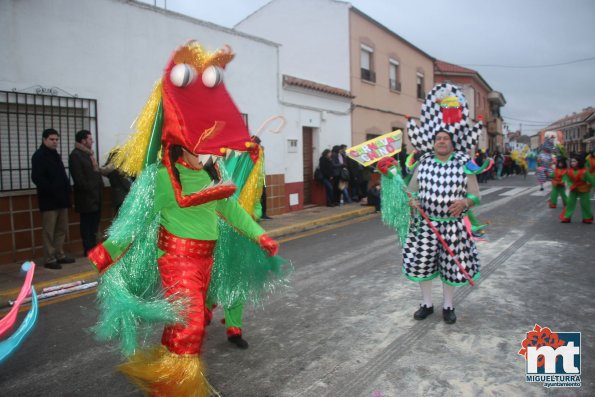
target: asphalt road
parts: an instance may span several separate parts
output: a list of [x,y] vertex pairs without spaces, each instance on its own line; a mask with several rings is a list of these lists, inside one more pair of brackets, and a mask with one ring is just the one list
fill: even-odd
[[[286,238],[280,254],[292,261],[295,269],[290,287],[264,302],[262,307],[247,310],[243,330],[251,348],[240,351],[225,340],[225,327],[216,321],[209,327],[204,352],[211,382],[223,396],[262,397],[341,396],[385,397],[408,396],[595,396],[594,336],[595,332],[595,251],[595,226],[578,223],[559,224],[558,211],[546,208],[544,193],[534,186],[534,178],[529,178],[515,177],[482,186],[483,204],[476,212],[480,218],[492,221],[485,241],[478,244],[482,265],[480,282],[474,287],[467,286],[456,289],[455,302],[458,319],[455,325],[445,325],[439,310],[423,322],[411,318],[419,303],[419,287],[402,276],[400,250],[393,232],[383,226],[378,218],[350,221],[339,227],[316,234]],[[97,314],[92,295],[45,306],[41,309],[37,326],[22,348],[0,366],[0,396],[138,396],[143,395],[113,368],[121,359],[116,348],[95,342],[88,329],[94,322]],[[542,384],[525,382],[525,359],[517,353],[526,334],[536,323],[559,333],[581,331],[581,389],[545,388]],[[441,286],[435,281],[434,303],[438,309],[441,305]],[[222,311],[215,311],[215,319],[222,318]]]

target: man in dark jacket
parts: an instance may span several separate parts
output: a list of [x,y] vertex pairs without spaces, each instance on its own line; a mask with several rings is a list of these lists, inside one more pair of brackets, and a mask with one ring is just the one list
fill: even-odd
[[44,253],[46,262],[45,267],[51,269],[61,269],[63,263],[73,263],[75,259],[65,256],[63,249],[68,223],[68,209],[71,205],[70,200],[70,183],[60,155],[57,151],[59,140],[59,133],[54,129],[50,128],[43,131],[42,136],[42,143],[39,148],[32,156],[32,171],[31,178],[37,188],[38,203],[42,220],[43,242]]
[[69,162],[70,172],[74,182],[74,191],[75,209],[80,215],[80,230],[85,256],[89,250],[97,244],[97,236],[100,220],[102,200],[103,181],[98,164],[92,149],[94,141],[91,133],[87,130],[81,130],[76,133],[75,140],[75,148],[71,153],[69,157]]

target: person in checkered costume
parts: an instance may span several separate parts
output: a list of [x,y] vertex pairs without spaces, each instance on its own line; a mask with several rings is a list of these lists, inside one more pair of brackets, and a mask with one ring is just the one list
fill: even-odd
[[453,304],[454,288],[466,284],[469,279],[475,280],[479,278],[479,257],[474,241],[464,226],[463,217],[470,207],[479,204],[479,189],[476,177],[467,167],[471,160],[469,154],[477,143],[482,127],[481,119],[473,128],[468,128],[468,109],[466,101],[460,89],[448,83],[442,83],[435,86],[427,96],[421,110],[420,127],[410,118],[408,124],[408,133],[414,148],[422,153],[418,166],[408,187],[418,198],[410,200],[410,205],[424,211],[459,261],[463,269],[456,263],[427,223],[421,223],[417,230],[410,230],[403,248],[403,273],[409,279],[420,284],[422,295],[422,303],[414,315],[415,319],[422,320],[433,313],[432,294],[432,280],[440,275],[442,281],[444,298],[443,313],[444,322],[451,324],[457,322]]

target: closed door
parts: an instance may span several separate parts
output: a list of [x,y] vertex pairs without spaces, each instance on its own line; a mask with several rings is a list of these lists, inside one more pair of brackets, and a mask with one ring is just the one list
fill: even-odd
[[302,127],[302,143],[303,165],[303,179],[304,183],[303,202],[304,205],[312,203],[312,187],[314,170],[313,165],[313,144],[312,146],[313,138],[313,129],[310,127]]

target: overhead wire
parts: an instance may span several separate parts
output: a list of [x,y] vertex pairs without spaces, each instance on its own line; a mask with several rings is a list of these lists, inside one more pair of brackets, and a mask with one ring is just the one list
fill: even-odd
[[528,69],[545,68],[561,66],[578,63],[593,61],[595,60],[595,57],[589,57],[591,58],[586,58],[563,62],[552,64],[528,65],[508,65],[486,64],[461,64],[461,66],[470,67],[488,67],[503,68],[524,69]]

